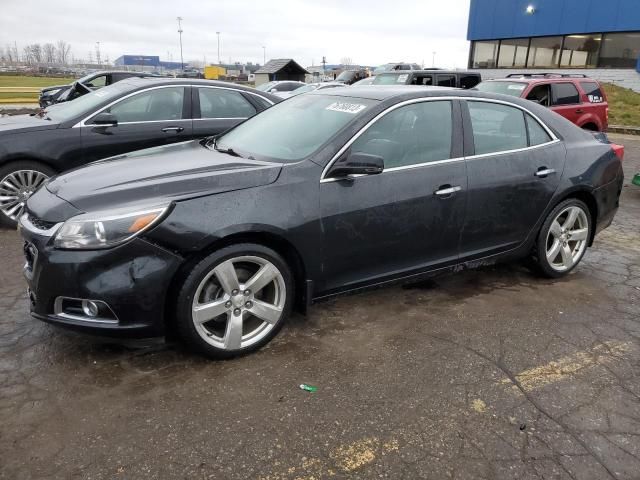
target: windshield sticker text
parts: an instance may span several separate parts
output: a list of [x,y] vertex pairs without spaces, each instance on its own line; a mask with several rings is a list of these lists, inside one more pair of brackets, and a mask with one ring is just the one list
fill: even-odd
[[358,104],[343,102],[335,102],[326,107],[326,110],[341,112],[347,113],[356,114],[365,109],[367,105]]

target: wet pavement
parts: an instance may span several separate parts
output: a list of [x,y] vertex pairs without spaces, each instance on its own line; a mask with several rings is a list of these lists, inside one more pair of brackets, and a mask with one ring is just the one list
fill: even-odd
[[[122,343],[67,332],[29,318],[22,272],[21,244],[15,231],[0,230],[0,477],[13,480],[40,478],[125,479],[172,478],[223,479],[419,478],[436,479],[639,479],[640,470],[640,189],[628,184],[640,164],[640,138],[613,137],[627,146],[626,179],[621,208],[612,227],[602,233],[577,270],[566,279],[555,281],[538,278],[516,263],[438,277],[410,288],[392,287],[313,306],[308,317],[296,316],[269,346],[252,355],[226,362],[209,361],[157,340]],[[318,393],[304,392],[297,387],[302,382],[318,386]]]

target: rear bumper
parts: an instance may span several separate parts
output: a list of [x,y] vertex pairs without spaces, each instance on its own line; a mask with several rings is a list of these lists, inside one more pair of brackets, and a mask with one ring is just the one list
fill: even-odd
[[619,201],[622,190],[624,180],[624,176],[621,169],[620,173],[616,179],[609,183],[597,189],[593,192],[596,202],[598,215],[597,216],[594,236],[609,226],[612,222],[619,207]]
[[[35,249],[35,258],[28,258],[25,267],[25,275],[28,285],[32,316],[39,320],[92,334],[137,338],[163,335],[165,328],[165,302],[171,280],[182,262],[183,258],[139,238],[114,248],[105,250],[83,251],[58,250],[51,247],[49,237],[38,235],[21,227],[21,232],[27,246]],[[70,299],[82,299],[104,302],[113,314],[109,322],[92,319],[84,315],[71,315],[61,312],[56,300],[61,298]]]

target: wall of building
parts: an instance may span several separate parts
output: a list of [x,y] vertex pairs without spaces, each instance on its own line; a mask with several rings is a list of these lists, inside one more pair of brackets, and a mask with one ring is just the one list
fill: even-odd
[[[566,34],[627,31],[640,31],[640,0],[471,0],[471,4],[467,36],[469,40],[486,40],[538,36],[562,35]],[[528,5],[535,7],[535,13],[530,15],[525,12]]]
[[[630,69],[586,69],[584,70],[574,69],[562,73],[569,73],[584,74],[601,82],[613,83],[622,87],[629,88],[640,93],[640,73]],[[506,77],[509,73],[520,73],[524,71],[523,69],[514,70],[504,69],[478,69],[477,72],[480,73],[484,80]],[[545,70],[527,69],[526,73],[541,73],[548,72],[549,68]]]

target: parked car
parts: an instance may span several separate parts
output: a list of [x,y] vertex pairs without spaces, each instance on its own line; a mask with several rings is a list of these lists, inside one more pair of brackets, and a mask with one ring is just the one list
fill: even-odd
[[621,162],[610,146],[539,105],[517,98],[466,90],[404,87],[353,87],[313,92],[279,103],[215,139],[192,141],[101,161],[54,178],[30,197],[19,227],[25,240],[26,272],[34,318],[92,333],[150,336],[176,331],[191,347],[211,357],[227,357],[255,350],[276,335],[294,307],[303,310],[314,301],[395,281],[414,280],[430,272],[486,264],[509,258],[532,257],[543,274],[557,279],[575,270],[597,233],[610,224],[616,212],[623,181]]
[[283,92],[278,95],[282,98],[287,98],[309,92],[319,90],[323,90],[335,88],[340,87],[345,87],[345,83],[331,82],[318,82],[314,83],[306,84],[290,92]]
[[307,84],[303,82],[297,81],[272,81],[260,85],[255,88],[262,91],[271,93],[275,95],[281,96],[282,93],[288,93]]
[[360,86],[371,85],[375,79],[376,77],[373,75],[370,76],[365,78],[354,83],[352,86]]
[[608,127],[608,103],[604,90],[598,81],[587,77],[582,74],[564,74],[548,73],[534,74],[527,73],[523,74],[511,74],[503,79],[486,80],[479,84],[476,89],[483,92],[501,93],[531,100],[553,110],[581,128],[594,131],[606,131]]
[[375,85],[410,85],[433,86],[456,87],[466,89],[472,88],[481,82],[481,75],[475,72],[435,70],[424,70],[404,72],[389,72],[378,74],[372,84]]
[[249,88],[227,83],[201,80],[156,78],[129,78],[98,90],[73,101],[52,106],[37,115],[24,115],[0,118],[0,222],[14,226],[27,198],[51,175],[103,158],[150,147],[174,143],[221,133],[247,118],[279,101],[278,97]]
[[421,66],[415,63],[395,62],[384,64],[375,68],[372,75],[377,75],[384,72],[396,71],[417,70],[421,70],[422,68]]
[[363,68],[359,70],[350,70],[344,71],[337,77],[335,81],[339,83],[342,83],[347,85],[351,85],[358,81],[363,79],[367,77],[367,72]]
[[145,73],[122,71],[101,71],[89,74],[70,84],[46,87],[41,90],[39,100],[40,107],[44,108],[50,105],[75,99],[90,92],[117,82],[126,78],[137,77],[145,77],[150,75]]

